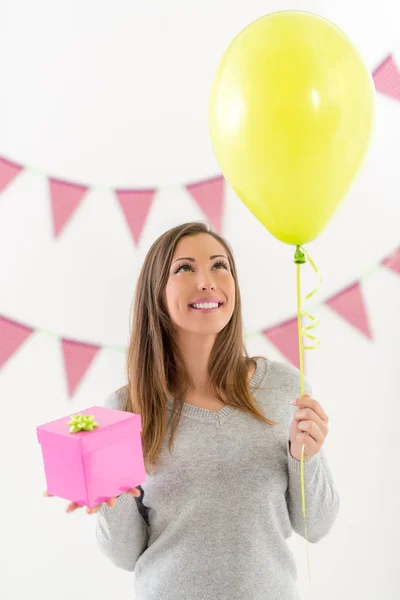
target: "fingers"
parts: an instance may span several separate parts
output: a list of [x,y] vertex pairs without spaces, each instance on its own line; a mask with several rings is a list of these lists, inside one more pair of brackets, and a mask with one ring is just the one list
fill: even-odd
[[[94,514],[98,512],[101,508],[102,504],[91,507],[87,507],[86,509],[86,513],[89,514]],[[105,503],[109,508],[113,508],[115,505],[118,499],[118,497],[112,497],[114,498],[109,498]]]
[[296,441],[297,443],[305,445],[305,455],[309,455],[311,451],[311,453],[315,453],[319,451],[320,445],[309,435],[302,433],[300,433],[296,435]]
[[297,433],[296,437],[297,441],[306,440],[309,444],[311,440],[321,447],[329,431],[328,423],[320,418],[314,410],[310,408],[298,410],[294,416],[294,420],[297,424]]
[[322,444],[325,438],[325,434],[321,430],[315,422],[309,421],[303,421],[298,424],[299,434],[305,434],[314,441],[318,444]]
[[87,507],[86,509],[86,513],[89,514],[93,514],[97,513],[100,509],[102,505],[96,505],[98,506],[91,507]]
[[311,398],[309,394],[302,397],[297,399],[297,406],[301,406],[303,408],[309,408],[313,410],[317,414],[319,418],[327,424],[329,423],[329,418],[325,411],[319,402]]
[[74,511],[82,507],[83,506],[75,503],[71,503],[67,505],[66,512],[69,513]]
[[[71,513],[78,509],[83,508],[83,506],[73,502],[72,502],[67,505],[66,509],[66,513]],[[94,514],[98,512],[103,504],[101,504],[93,507],[87,507],[86,510],[87,514]],[[105,502],[109,508],[113,508],[118,500],[119,496],[110,498]],[[138,497],[141,495],[141,491],[137,488],[133,488],[124,493]],[[48,497],[53,497],[53,495],[49,494],[46,489],[43,493],[43,496]]]
[[327,433],[329,430],[327,423],[320,418],[317,413],[311,409],[307,408],[297,411],[294,415],[294,420],[298,422],[299,428],[301,422],[314,422],[318,426],[321,431],[325,431]]
[[[114,507],[118,500],[120,496],[119,496],[108,499],[105,503],[109,508],[114,508]],[[124,493],[137,497],[141,495],[140,489],[139,491],[137,488],[133,488]],[[102,505],[100,503],[100,505],[93,507],[89,508],[88,506],[87,511],[86,509],[87,514],[93,514],[97,513],[100,509]]]
[[[82,508],[82,506],[72,502],[67,505],[66,512],[69,513],[79,508]],[[54,497],[54,496],[48,493],[46,489],[43,493],[43,496],[46,497]]]

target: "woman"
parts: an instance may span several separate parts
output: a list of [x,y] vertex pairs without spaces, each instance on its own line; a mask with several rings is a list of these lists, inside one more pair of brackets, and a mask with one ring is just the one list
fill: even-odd
[[297,575],[294,559],[285,541],[293,531],[304,537],[300,476],[300,451],[306,439],[305,476],[308,541],[315,543],[328,534],[337,516],[339,500],[322,446],[328,431],[328,418],[319,403],[307,396],[301,399],[302,410],[296,412],[291,404],[299,391],[299,371],[292,366],[258,357],[249,358],[243,342],[241,302],[234,259],[228,243],[201,223],[188,223],[167,231],[153,245],[146,256],[136,288],[133,324],[127,360],[127,385],[107,398],[106,407],[140,413],[142,421],[142,441],[147,477],[141,486],[88,511],[97,513],[97,541],[102,551],[116,566],[135,573],[135,597],[139,600],[290,600],[298,598],[295,586]]

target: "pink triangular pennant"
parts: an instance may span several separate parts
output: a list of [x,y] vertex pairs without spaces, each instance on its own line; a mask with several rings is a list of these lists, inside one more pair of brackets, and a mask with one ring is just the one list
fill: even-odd
[[223,176],[218,176],[218,177],[208,180],[188,185],[186,187],[204,214],[214,226],[218,232],[222,231],[223,212],[224,202],[224,185],[225,181]]
[[82,199],[88,188],[84,186],[50,178],[49,182],[51,199],[54,235],[57,237],[78,207],[82,200]]
[[391,255],[382,261],[382,265],[389,269],[393,270],[394,271],[399,274],[400,274],[400,247],[394,251]]
[[373,77],[376,89],[379,92],[400,101],[400,72],[392,56],[390,55],[373,71]]
[[0,157],[0,192],[2,192],[6,187],[20,172],[24,168],[21,166],[10,162],[5,159]]
[[100,349],[100,347],[86,344],[70,340],[62,339],[62,346],[63,354],[68,386],[69,395],[72,396],[77,386],[89,367],[96,355]]
[[116,194],[130,230],[135,244],[139,243],[140,237],[156,191],[155,189],[150,189],[148,190],[116,190]]
[[347,288],[325,302],[328,306],[336,312],[347,321],[369,338],[372,339],[367,313],[360,285],[361,284],[357,283]]
[[22,325],[0,316],[0,367],[2,367],[6,362],[18,349],[33,332],[33,329]]
[[300,368],[299,350],[298,331],[298,321],[296,316],[296,318],[289,320],[271,328],[263,331],[264,336],[280,351],[282,355],[290,361],[295,367]]

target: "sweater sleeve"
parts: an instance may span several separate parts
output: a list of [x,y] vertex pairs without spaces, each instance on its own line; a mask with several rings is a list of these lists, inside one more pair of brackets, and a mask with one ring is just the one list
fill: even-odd
[[[97,514],[96,529],[96,541],[102,553],[116,566],[127,571],[134,571],[136,563],[147,547],[149,538],[148,510],[142,503],[142,495],[140,499],[128,494],[121,494],[112,509],[104,502]],[[108,397],[104,405],[110,409],[124,410],[124,387]]]
[[323,448],[308,461],[304,461],[304,484],[305,502],[306,524],[302,509],[302,499],[300,462],[291,456],[288,442],[287,448],[288,458],[289,481],[287,493],[287,501],[290,519],[294,531],[305,539],[305,524],[307,529],[307,538],[309,542],[316,543],[326,536],[330,531],[338,515],[340,502],[337,490],[335,488],[332,476],[325,453]]

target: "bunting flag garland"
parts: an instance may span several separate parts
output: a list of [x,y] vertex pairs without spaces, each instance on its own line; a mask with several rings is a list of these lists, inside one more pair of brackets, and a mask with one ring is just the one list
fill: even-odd
[[336,312],[357,329],[363,333],[367,338],[372,339],[365,303],[362,295],[360,283],[356,283],[337,294],[333,297],[326,301],[327,305]]
[[[124,346],[98,345],[76,340],[66,339],[53,332],[43,330],[19,323],[4,316],[0,316],[0,368],[6,364],[17,352],[28,338],[34,333],[50,336],[61,341],[61,347],[65,370],[68,393],[71,398],[98,353],[102,350],[106,350],[126,353],[128,349]],[[337,293],[322,303],[327,306],[353,327],[362,333],[367,339],[373,340],[364,299],[362,293],[360,280]],[[262,335],[281,353],[284,358],[299,369],[297,317],[290,319],[259,331],[245,333],[245,338],[249,338]],[[368,269],[363,279],[370,276],[383,266],[400,275],[400,246],[372,268]]]
[[[49,185],[54,237],[58,238],[68,224],[80,205],[88,189],[96,189],[98,186],[90,186],[59,179],[48,175],[28,166],[22,166],[7,159],[0,157],[0,193],[6,189],[22,170],[25,170],[48,179]],[[221,174],[198,182],[188,184],[184,186],[205,216],[218,232],[222,233],[224,205],[225,179]],[[133,242],[137,245],[140,240],[141,234],[157,190],[175,186],[165,186],[155,189],[127,189],[121,190],[109,189],[115,193],[131,233]],[[400,101],[400,71],[391,53],[383,61],[373,72],[376,91]]]
[[192,196],[204,214],[213,225],[217,232],[221,233],[222,229],[224,194],[224,183],[225,181],[223,176],[219,176],[212,179],[185,186],[186,188]]
[[124,214],[135,244],[138,244],[147,216],[152,204],[156,192],[155,188],[150,190],[116,190],[116,193],[119,203]]
[[77,386],[93,361],[95,357],[101,348],[100,346],[95,346],[70,340],[62,339],[62,348],[65,368],[67,379],[69,396],[72,396]]
[[263,330],[263,334],[280,352],[286,359],[299,369],[300,369],[299,353],[298,348],[298,318],[294,318],[279,324],[271,328]]
[[390,269],[399,274],[400,274],[400,248],[399,248],[395,251],[388,257],[382,261],[382,265],[389,269]]
[[104,186],[84,185],[48,176],[37,169],[27,166],[21,166],[5,158],[0,157],[0,194],[14,180],[22,170],[48,179],[54,238],[58,238],[64,231],[79,207],[88,189],[106,189],[114,193],[121,208],[132,237],[133,242],[137,245],[139,241],[155,196],[158,190],[186,188],[192,198],[205,216],[218,232],[222,233],[225,186],[225,178],[221,175],[185,185],[164,186],[152,189],[121,189],[105,188]]
[[6,362],[20,347],[30,336],[34,331],[34,329],[15,322],[13,322],[5,318],[0,315],[0,369]]
[[12,163],[4,158],[0,158],[0,192],[4,191],[4,190],[17,176],[23,169],[23,167],[14,163]]
[[[50,205],[52,213],[53,231],[54,238],[58,238],[65,229],[80,205],[88,189],[98,189],[95,185],[85,185],[52,177],[45,173],[41,173],[38,169],[20,165],[0,156],[0,193],[4,191],[23,170],[36,174],[48,179],[50,191]],[[115,193],[122,210],[132,237],[134,244],[138,244],[155,195],[158,189],[177,188],[183,186],[164,186],[154,189],[120,189],[106,188]],[[221,174],[198,182],[183,185],[202,212],[218,232],[222,233],[224,205],[225,179]],[[400,101],[400,70],[391,53],[377,66],[373,73],[376,91]]]
[[388,55],[385,59],[373,72],[373,76],[375,87],[377,91],[394,99],[400,101],[400,70],[395,61],[392,55]]
[[57,238],[80,204],[88,188],[84,186],[79,185],[52,178],[50,178],[49,182],[52,210],[54,236]]

